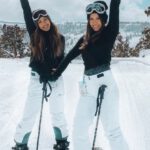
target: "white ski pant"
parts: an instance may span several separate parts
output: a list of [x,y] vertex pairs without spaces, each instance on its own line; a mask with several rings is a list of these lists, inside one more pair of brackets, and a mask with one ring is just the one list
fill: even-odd
[[[118,89],[112,74],[111,70],[110,70],[103,72],[104,76],[99,78],[98,79],[97,75],[89,76],[84,75],[83,81],[81,82],[80,83],[80,95],[81,93],[80,99],[77,106],[74,122],[73,131],[73,144],[74,150],[91,150],[92,148],[92,144],[89,139],[89,128],[93,121],[96,109],[96,101],[99,87],[104,83],[107,87],[105,90],[104,94],[104,98],[102,103],[101,110],[100,118],[106,135],[108,139],[110,144],[111,150],[127,150],[129,149],[120,129],[119,120],[119,114],[118,110],[119,110],[118,106],[119,102],[119,96]],[[94,136],[94,130],[93,132],[92,139]],[[97,141],[99,140],[101,139],[97,139]]]
[[[27,143],[28,141],[29,136],[31,132],[36,119],[39,117],[40,109],[41,109],[42,93],[43,92],[42,90],[43,84],[40,84],[39,81],[39,76],[36,72],[32,72],[32,74],[30,78],[30,82],[28,88],[28,93],[24,109],[24,112],[22,118],[19,123],[16,129],[15,137],[14,137],[16,142],[19,143]],[[52,92],[50,96],[47,104],[49,103],[49,105],[52,121],[52,126],[58,128],[61,133],[63,138],[68,136],[67,126],[66,121],[64,114],[64,100],[63,102],[64,96],[64,87],[63,80],[62,76],[55,82],[50,82],[50,83],[52,87]]]

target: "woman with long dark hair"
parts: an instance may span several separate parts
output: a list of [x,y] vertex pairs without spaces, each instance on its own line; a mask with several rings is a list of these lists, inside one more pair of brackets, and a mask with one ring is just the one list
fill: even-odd
[[[28,93],[24,110],[23,116],[16,129],[16,132],[14,137],[16,145],[11,149],[18,150],[28,150],[28,141],[34,124],[37,116],[41,107],[42,89],[42,83],[48,80],[47,77],[50,75],[51,71],[58,67],[58,65],[64,56],[64,52],[65,42],[64,36],[59,33],[57,27],[52,21],[47,13],[45,9],[38,9],[32,12],[29,4],[28,0],[20,0],[23,9],[24,17],[28,33],[29,33],[31,44],[31,57],[30,61],[31,73],[30,81],[28,89]],[[56,143],[54,146],[54,150],[68,150],[69,143],[67,140],[68,134],[65,116],[64,115],[64,106],[63,102],[64,94],[64,89],[63,80],[61,76],[56,82],[51,82],[52,89],[52,93],[51,93],[49,102],[52,121],[52,125],[54,129]],[[38,81],[40,77],[40,82]]]
[[120,128],[119,119],[119,95],[117,86],[110,68],[111,56],[111,52],[117,35],[119,31],[119,10],[120,0],[111,0],[110,9],[109,20],[107,23],[108,17],[107,13],[108,5],[103,1],[97,1],[88,5],[86,8],[87,20],[87,29],[86,34],[82,37],[80,39],[71,51],[67,55],[64,59],[60,64],[56,71],[51,78],[52,80],[56,80],[62,73],[70,62],[76,57],[81,54],[83,59],[85,68],[83,78],[80,83],[80,87],[81,95],[77,107],[74,122],[73,134],[74,150],[91,150],[91,146],[89,138],[89,128],[92,123],[96,110],[97,103],[96,102],[97,97],[98,89],[103,85],[107,86],[104,93],[104,97],[101,108],[101,116],[100,116],[105,133],[108,139],[110,144],[111,150],[128,150],[128,146],[123,136]]

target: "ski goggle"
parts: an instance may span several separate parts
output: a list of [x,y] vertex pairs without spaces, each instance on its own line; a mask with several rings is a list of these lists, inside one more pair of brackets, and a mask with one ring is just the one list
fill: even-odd
[[48,16],[47,12],[46,11],[42,9],[38,9],[38,10],[33,11],[32,15],[32,19],[35,21],[37,21],[41,16],[45,16],[43,17]]
[[91,3],[93,4],[89,4],[86,8],[86,14],[88,15],[92,13],[94,11],[95,11],[99,14],[103,14],[106,10],[105,7],[106,6],[100,3]]

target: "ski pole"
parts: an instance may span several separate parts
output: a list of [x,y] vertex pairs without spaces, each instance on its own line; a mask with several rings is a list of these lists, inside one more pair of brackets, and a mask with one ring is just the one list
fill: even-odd
[[[43,81],[43,86],[42,91],[43,89],[42,98],[41,105],[40,116],[39,120],[38,133],[37,139],[36,150],[38,150],[39,146],[40,133],[41,129],[42,118],[43,112],[44,99],[46,99],[47,102],[49,100],[47,99],[50,95],[52,90],[51,86],[49,82],[45,81],[44,83]],[[50,93],[48,95],[47,92],[47,83],[50,89]]]
[[105,85],[101,85],[98,90],[97,100],[97,104],[96,109],[95,116],[97,116],[96,125],[94,135],[93,141],[92,150],[96,150],[96,149],[99,150],[101,150],[96,148],[95,147],[95,145],[97,134],[99,122],[100,114],[101,109],[102,101],[104,97],[104,93],[105,89],[107,86]]

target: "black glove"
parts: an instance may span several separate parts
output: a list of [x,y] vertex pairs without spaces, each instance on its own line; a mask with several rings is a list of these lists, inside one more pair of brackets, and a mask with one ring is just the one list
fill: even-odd
[[41,74],[40,76],[40,80],[39,78],[40,83],[46,82],[49,81],[55,81],[61,76],[57,73],[52,73],[54,74]]
[[53,74],[49,76],[48,81],[56,81],[60,76],[61,75],[57,75]]
[[43,83],[48,81],[49,75],[50,74],[41,74],[39,80],[40,83]]

